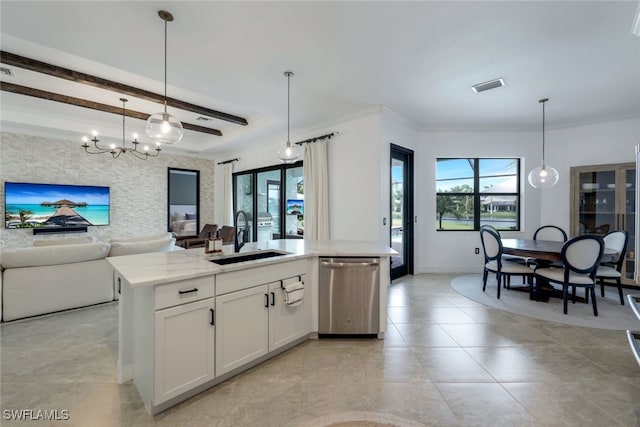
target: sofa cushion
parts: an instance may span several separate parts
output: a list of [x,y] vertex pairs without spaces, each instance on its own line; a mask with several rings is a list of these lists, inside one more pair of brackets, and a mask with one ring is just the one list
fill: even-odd
[[118,256],[152,252],[161,252],[173,250],[175,243],[175,238],[165,238],[161,239],[140,241],[112,241],[109,256]]
[[92,243],[96,241],[95,236],[81,236],[83,237],[63,238],[56,238],[52,239],[50,238],[46,238],[38,239],[34,240],[33,245],[38,247],[43,246],[59,245],[68,244],[73,244]]
[[172,233],[168,232],[164,232],[166,233],[154,234],[155,235],[138,236],[122,238],[115,238],[110,240],[110,243],[131,242],[141,242],[171,238],[173,237]]
[[99,242],[70,245],[58,245],[38,247],[22,248],[3,251],[0,263],[4,269],[13,268],[67,264],[100,259],[108,256],[110,248],[109,243]]

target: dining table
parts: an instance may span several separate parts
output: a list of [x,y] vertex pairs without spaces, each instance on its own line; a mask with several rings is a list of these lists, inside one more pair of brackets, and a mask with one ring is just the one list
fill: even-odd
[[[557,241],[527,239],[515,238],[502,238],[503,254],[535,259],[542,262],[538,264],[548,263],[549,265],[562,260],[561,255],[562,248],[565,242]],[[550,296],[558,297],[562,298],[562,292],[557,290],[550,286],[536,286],[534,283],[532,286],[512,287],[512,289],[528,292],[530,293],[530,299],[538,301],[547,301]],[[614,249],[605,248],[601,262],[605,262],[614,260],[617,253]],[[577,300],[583,300],[582,298],[576,297]]]

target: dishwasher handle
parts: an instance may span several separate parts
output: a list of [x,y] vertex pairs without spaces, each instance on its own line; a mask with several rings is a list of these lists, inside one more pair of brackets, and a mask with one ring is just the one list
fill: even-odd
[[360,267],[373,266],[377,266],[380,264],[376,261],[372,262],[333,262],[321,261],[321,265],[328,267],[335,267],[339,268],[346,267]]

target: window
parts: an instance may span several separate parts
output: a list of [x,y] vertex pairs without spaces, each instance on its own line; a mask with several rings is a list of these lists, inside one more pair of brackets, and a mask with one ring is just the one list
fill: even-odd
[[[303,207],[303,167],[301,161],[294,164],[280,165],[233,173],[234,211],[242,210],[247,213],[249,221],[249,241],[264,241],[273,239],[294,238],[302,238],[304,230]],[[293,205],[297,206],[295,211],[288,209]]]
[[514,158],[438,158],[436,169],[436,229],[440,231],[478,231],[482,225],[489,224],[500,230],[520,230],[520,159]]

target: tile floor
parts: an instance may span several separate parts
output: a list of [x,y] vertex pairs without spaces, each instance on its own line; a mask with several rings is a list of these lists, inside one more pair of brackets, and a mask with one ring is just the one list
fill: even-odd
[[[314,419],[352,411],[378,412],[434,426],[640,426],[640,368],[632,357],[623,331],[609,331],[566,326],[507,313],[475,303],[456,293],[448,284],[455,275],[425,274],[396,280],[389,288],[388,332],[385,340],[311,340],[269,361],[168,410],[155,417],[148,416],[132,383],[117,385],[114,379],[117,354],[117,303],[2,325],[1,329],[1,391],[2,425],[122,426],[287,426],[312,425]],[[55,423],[6,421],[7,409],[67,409],[71,419]]]

